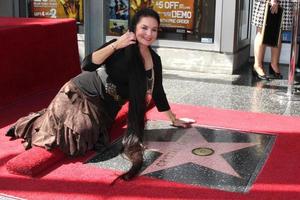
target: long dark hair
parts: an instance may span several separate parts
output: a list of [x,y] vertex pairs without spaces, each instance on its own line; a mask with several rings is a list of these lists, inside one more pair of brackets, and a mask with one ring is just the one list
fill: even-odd
[[[143,144],[142,146],[144,131],[145,123],[146,101],[145,103],[146,89],[146,75],[143,62],[142,57],[139,50],[138,43],[130,46],[126,49],[126,53],[130,63],[129,90],[129,99],[128,124],[127,130],[123,138],[122,145],[123,143],[123,151],[126,156],[132,163],[131,169],[125,173],[120,176],[123,180],[129,180],[136,176],[142,166],[143,162]],[[142,17],[152,17],[157,20],[158,24],[160,23],[160,19],[158,14],[153,10],[149,8],[145,8],[140,10],[135,14],[131,20],[130,30],[135,32],[137,23],[138,24]]]

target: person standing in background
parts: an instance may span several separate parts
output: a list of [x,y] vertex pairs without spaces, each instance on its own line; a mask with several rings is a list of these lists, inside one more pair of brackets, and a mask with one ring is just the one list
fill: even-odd
[[264,55],[265,55],[266,45],[262,44],[262,29],[264,20],[265,8],[268,3],[271,5],[271,13],[277,13],[279,6],[283,8],[283,18],[281,28],[284,31],[288,31],[292,29],[292,15],[293,5],[292,0],[254,0],[253,10],[252,17],[252,25],[256,26],[256,35],[254,43],[254,55],[255,59],[253,67],[253,73],[258,79],[265,80],[269,80],[269,78],[274,79],[281,79],[283,78],[280,71],[279,62],[280,55],[281,49],[281,36],[279,37],[278,46],[276,47],[271,47],[271,61],[269,65],[269,71],[270,77],[267,76],[263,67]]

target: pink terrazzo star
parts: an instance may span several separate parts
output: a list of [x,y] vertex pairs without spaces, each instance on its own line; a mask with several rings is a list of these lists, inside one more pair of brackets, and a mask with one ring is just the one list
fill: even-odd
[[[237,177],[241,178],[240,176],[222,156],[222,154],[253,146],[260,144],[261,143],[235,143],[207,142],[204,137],[200,134],[196,128],[189,128],[176,142],[147,142],[146,145],[149,150],[160,152],[163,154],[143,171],[142,175],[161,170],[177,166],[182,164],[189,163],[193,163],[224,173]],[[201,147],[212,149],[215,152],[211,155],[207,156],[201,156],[193,154],[191,150]]]

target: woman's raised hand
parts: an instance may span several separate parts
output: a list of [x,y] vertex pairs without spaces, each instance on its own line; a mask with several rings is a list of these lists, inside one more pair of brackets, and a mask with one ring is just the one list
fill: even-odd
[[129,29],[126,33],[119,37],[115,43],[115,47],[118,49],[124,48],[132,44],[135,44],[136,42],[136,37],[134,32],[130,32]]
[[126,47],[131,44],[135,44],[136,42],[136,37],[134,33],[128,31],[120,37],[114,42],[112,43],[108,46],[104,48],[102,48],[92,53],[92,63],[99,65],[105,62],[106,58],[107,58],[113,54],[117,49],[120,49]]

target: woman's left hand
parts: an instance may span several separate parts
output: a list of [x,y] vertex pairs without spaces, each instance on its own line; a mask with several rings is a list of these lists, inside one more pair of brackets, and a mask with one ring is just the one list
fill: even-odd
[[194,122],[195,124],[195,120],[187,118],[181,118],[177,119],[177,118],[173,121],[172,125],[176,127],[183,128],[189,128],[191,127]]

